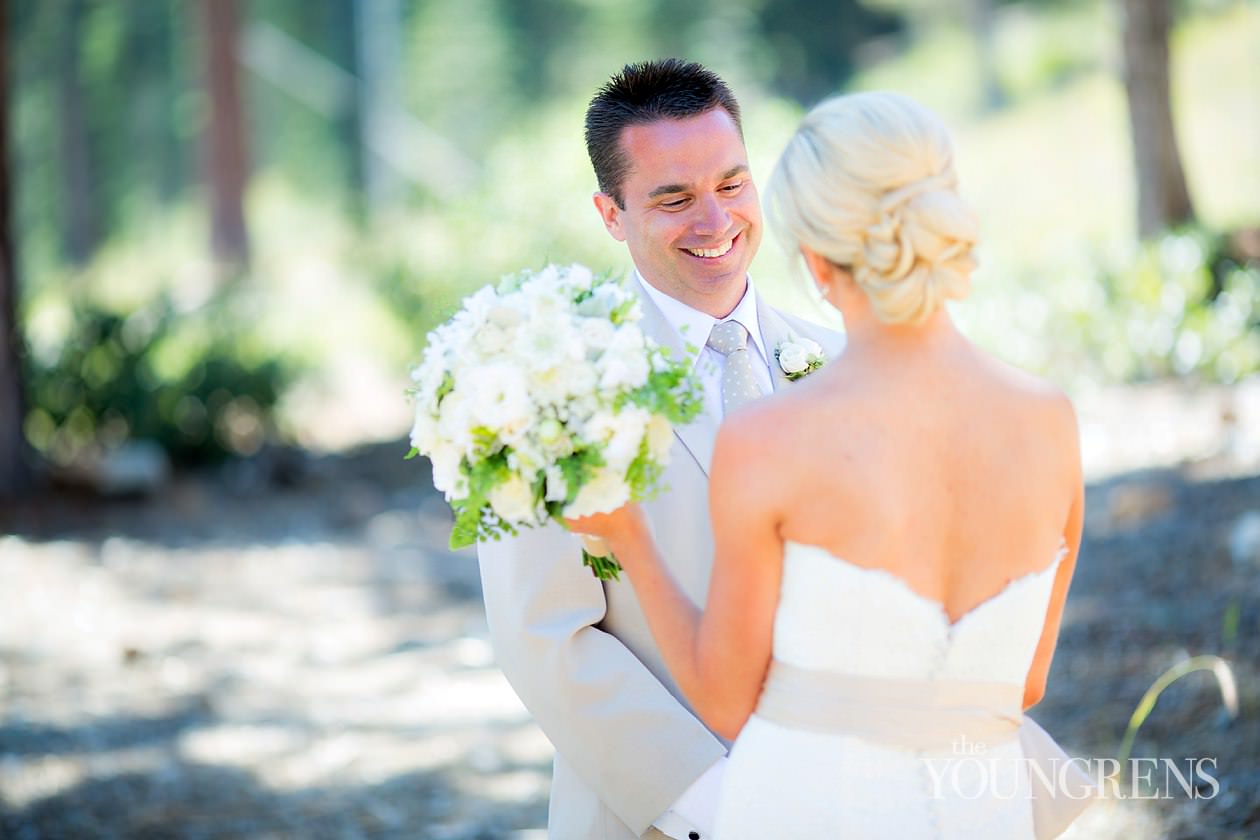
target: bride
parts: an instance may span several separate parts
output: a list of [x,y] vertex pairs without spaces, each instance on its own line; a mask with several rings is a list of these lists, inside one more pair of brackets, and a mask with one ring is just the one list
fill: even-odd
[[1080,542],[1084,496],[1073,406],[1059,390],[982,352],[959,332],[942,303],[968,292],[978,222],[957,194],[951,142],[938,118],[900,94],[862,93],[825,101],[806,117],[782,155],[769,186],[769,213],[793,251],[799,251],[821,295],[842,314],[848,336],[845,352],[786,392],[734,413],[720,431],[712,465],[710,504],[716,542],[713,578],[703,612],[686,596],[658,557],[644,517],[636,506],[569,522],[572,530],[604,538],[629,576],[670,670],[701,718],[719,735],[734,739],[719,809],[717,837],[1025,838],[1055,836],[1085,804],[1054,789],[1061,751],[1022,713],[1042,698]]

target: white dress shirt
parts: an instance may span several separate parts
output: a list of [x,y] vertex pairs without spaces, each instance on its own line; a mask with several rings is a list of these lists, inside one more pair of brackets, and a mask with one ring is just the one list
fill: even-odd
[[[713,328],[720,321],[738,321],[749,333],[749,350],[762,363],[752,365],[763,394],[769,394],[772,389],[768,355],[759,328],[755,290],[749,281],[740,301],[728,316],[718,319],[685,304],[655,288],[636,271],[634,276],[670,325],[681,337],[694,369],[702,384],[704,411],[719,419],[723,416],[721,382],[726,357],[705,345]],[[654,824],[660,831],[677,840],[704,839],[712,836],[724,768],[727,759],[721,757],[685,791],[679,798]]]
[[690,359],[704,389],[704,412],[720,419],[723,415],[721,389],[721,380],[726,357],[705,345],[716,323],[733,320],[739,322],[749,333],[749,349],[762,363],[753,365],[762,395],[768,395],[772,389],[768,352],[764,345],[759,325],[755,290],[750,282],[746,284],[745,293],[731,313],[724,318],[718,319],[685,304],[655,288],[636,271],[634,275],[649,297],[657,306],[668,323],[682,338]]

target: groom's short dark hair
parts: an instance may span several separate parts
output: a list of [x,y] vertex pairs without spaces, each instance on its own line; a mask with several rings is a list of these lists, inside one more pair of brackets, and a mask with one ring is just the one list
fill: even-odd
[[742,135],[739,105],[730,89],[719,76],[697,63],[670,58],[627,65],[601,88],[591,101],[586,112],[585,127],[586,146],[601,191],[611,196],[619,207],[625,209],[621,188],[629,166],[621,145],[621,135],[624,128],[665,119],[680,119],[704,114],[715,108],[725,109]]

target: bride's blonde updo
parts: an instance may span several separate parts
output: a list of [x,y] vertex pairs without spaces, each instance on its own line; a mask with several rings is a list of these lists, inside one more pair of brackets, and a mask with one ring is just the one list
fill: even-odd
[[931,111],[907,97],[892,93],[858,93],[824,101],[807,115],[782,154],[768,185],[767,204],[771,221],[792,253],[804,246],[849,271],[867,295],[878,318],[889,323],[920,323],[948,299],[961,299],[967,295],[975,262],[972,252],[979,231],[976,216],[957,194],[952,145],[943,124]]

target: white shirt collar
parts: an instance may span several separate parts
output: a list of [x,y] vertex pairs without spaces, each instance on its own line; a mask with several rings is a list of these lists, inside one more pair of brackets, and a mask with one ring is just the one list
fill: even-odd
[[635,270],[634,275],[649,297],[657,306],[671,327],[681,336],[690,359],[695,364],[715,324],[721,321],[735,320],[748,330],[751,342],[757,349],[763,363],[768,364],[759,324],[756,294],[752,283],[747,281],[745,293],[730,314],[722,319],[716,319],[677,300],[651,285]]

